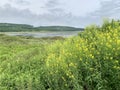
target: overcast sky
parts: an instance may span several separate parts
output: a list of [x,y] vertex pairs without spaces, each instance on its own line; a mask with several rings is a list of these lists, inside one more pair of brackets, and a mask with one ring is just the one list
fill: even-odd
[[93,23],[100,24],[102,20],[102,19],[107,17],[112,18],[118,18],[119,20],[120,14],[120,0],[0,0],[0,22],[7,23],[13,23],[30,24],[35,26],[56,25],[72,26],[77,27],[84,27],[90,24],[95,24]]

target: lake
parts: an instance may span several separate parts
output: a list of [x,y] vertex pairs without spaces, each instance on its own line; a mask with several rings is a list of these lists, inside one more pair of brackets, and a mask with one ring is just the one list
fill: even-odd
[[46,32],[0,32],[0,34],[5,34],[11,36],[30,36],[38,38],[45,37],[53,37],[58,36],[67,37],[74,36],[79,35],[77,34],[81,31],[56,31],[48,32],[50,31]]

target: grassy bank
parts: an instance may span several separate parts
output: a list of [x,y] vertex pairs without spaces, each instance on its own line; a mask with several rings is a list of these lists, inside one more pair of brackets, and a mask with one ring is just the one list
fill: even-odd
[[102,25],[101,27],[97,26],[91,26],[87,27],[85,31],[78,34],[80,35],[75,37],[65,39],[61,38],[53,39],[48,39],[44,38],[40,39],[20,37],[9,37],[4,35],[0,35],[0,86],[0,90],[119,90],[120,88],[120,22],[118,21],[110,21],[112,22],[107,22]]

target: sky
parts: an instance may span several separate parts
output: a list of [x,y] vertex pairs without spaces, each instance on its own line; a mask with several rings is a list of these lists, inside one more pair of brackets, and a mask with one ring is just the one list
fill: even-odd
[[58,26],[66,26],[81,27],[85,27],[91,24],[101,24],[104,18],[110,18],[119,19],[120,13],[120,0],[0,0],[0,23],[11,23],[24,24],[28,24],[36,26]]

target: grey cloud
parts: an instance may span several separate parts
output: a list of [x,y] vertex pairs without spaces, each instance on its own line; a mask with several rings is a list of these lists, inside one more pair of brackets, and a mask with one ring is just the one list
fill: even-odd
[[22,17],[27,16],[27,18],[30,14],[31,15],[33,14],[29,11],[31,10],[26,9],[22,10],[18,10],[18,9],[13,7],[9,4],[5,4],[7,5],[4,5],[4,7],[0,7],[0,17],[8,18],[6,17],[11,18],[17,17],[15,16]]
[[83,19],[78,17],[73,16],[70,14],[63,13],[58,15],[57,15],[53,13],[54,14],[48,13],[47,13],[40,15],[33,14],[29,9],[19,10],[18,9],[13,7],[8,4],[3,7],[0,7],[0,22],[4,22],[15,23],[20,23],[31,24],[37,26],[52,25],[57,25],[72,26],[80,26],[81,28],[82,24],[80,24],[80,22],[84,22],[79,19]]
[[61,2],[60,4],[59,0],[50,0],[45,4],[44,8],[46,8],[48,12],[48,13],[52,13],[53,15],[53,13],[57,15],[64,13],[64,11],[60,6]]
[[120,0],[107,0],[109,1],[105,1],[101,2],[101,8],[100,8],[96,11],[91,13],[87,13],[89,14],[85,17],[81,18],[81,21],[85,22],[85,25],[82,26],[88,25],[94,23],[98,25],[101,25],[103,21],[104,18],[115,19],[119,19],[120,17]]
[[[75,16],[68,12],[65,12],[64,9],[63,9],[59,7],[60,3],[58,0],[49,0],[45,5],[43,8],[47,9],[49,11],[43,14],[39,14],[39,15],[32,12],[28,9],[19,9],[14,7],[9,4],[4,5],[4,7],[0,7],[0,22],[4,22],[17,23],[22,23],[29,24],[37,26],[52,25],[57,25],[72,26],[81,27],[85,27],[85,26],[93,23],[100,24],[102,23],[102,18],[106,17],[115,18],[119,18],[120,14],[120,1],[118,0],[112,0],[101,2],[101,8],[98,10],[92,13],[88,13],[87,16],[83,17],[79,16]],[[29,1],[27,0],[12,0],[13,2],[18,1],[15,3],[21,2],[19,3],[24,3],[24,1]]]
[[46,8],[48,11],[48,13],[40,14],[38,15],[33,13],[28,9],[20,10],[11,6],[10,4],[5,5],[4,7],[0,7],[0,22],[5,22],[20,23],[31,24],[36,26],[53,25],[61,25],[68,26],[85,27],[87,25],[94,23],[100,24],[102,22],[102,18],[103,16],[107,16],[111,13],[113,13],[112,16],[114,13],[116,9],[119,13],[119,5],[118,3],[114,3],[114,5],[112,5],[113,1],[112,3],[113,0],[110,3],[110,0],[108,4],[108,2],[102,3],[102,7],[97,11],[93,13],[91,13],[84,17],[76,16],[75,16],[70,13],[64,12],[65,11],[61,8],[59,6],[60,3],[55,0],[48,0],[50,1],[46,3],[45,7],[42,8]]
[[105,1],[101,3],[101,8],[98,10],[92,13],[91,12],[91,16],[102,17],[112,17],[112,16],[116,17],[120,15],[119,12],[120,14],[120,1],[118,0],[111,0],[109,1]]
[[58,4],[59,6],[59,2],[56,0],[50,0],[46,3],[46,7],[51,8],[53,8],[57,6]]
[[26,0],[10,0],[10,2],[21,5],[26,5],[30,4],[30,2]]
[[27,9],[21,10],[17,10],[19,9],[15,8],[8,4],[7,3],[4,7],[0,7],[0,22],[7,22],[20,23],[29,23],[30,19],[35,16],[35,15],[30,12],[31,11]]

